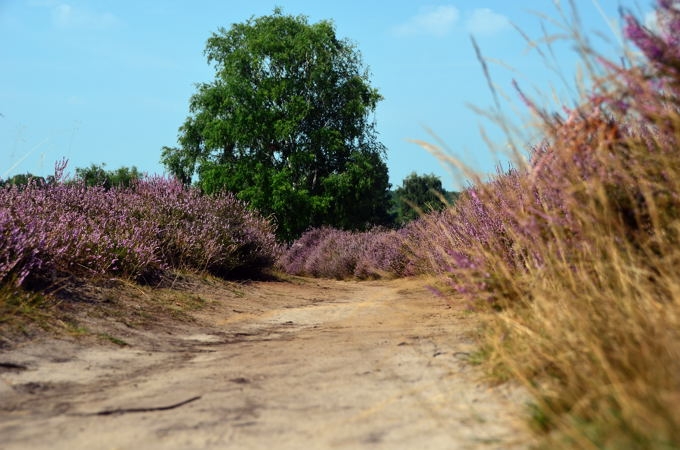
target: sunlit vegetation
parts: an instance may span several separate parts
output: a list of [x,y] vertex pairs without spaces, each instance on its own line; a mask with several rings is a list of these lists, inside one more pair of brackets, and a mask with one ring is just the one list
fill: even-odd
[[[305,234],[281,259],[284,269],[314,276],[321,266],[322,276],[357,277],[356,266],[369,273],[387,272],[391,276],[438,274],[442,293],[457,298],[488,317],[482,339],[486,363],[491,372],[522,381],[535,397],[530,411],[535,430],[544,437],[545,448],[667,449],[680,447],[680,235],[680,5],[677,1],[658,1],[659,28],[652,31],[625,12],[625,34],[645,58],[644,62],[624,65],[584,53],[604,69],[578,107],[556,116],[520,93],[522,99],[540,121],[543,140],[529,150],[529,159],[485,182],[477,182],[462,194],[453,207],[427,214],[399,231],[345,234],[323,229]],[[380,249],[388,258],[374,258],[376,235],[389,247]],[[330,263],[334,256],[344,263]]]
[[[603,69],[578,106],[560,115],[549,112],[519,91],[520,97],[539,121],[542,140],[527,150],[528,158],[484,181],[478,180],[458,196],[445,192],[434,177],[412,175],[396,192],[399,228],[383,216],[390,208],[383,171],[367,211],[356,213],[351,195],[336,198],[331,186],[344,192],[373,167],[383,168],[381,147],[345,148],[340,156],[349,175],[330,165],[317,174],[310,161],[338,156],[316,142],[313,117],[282,123],[266,138],[271,152],[243,159],[259,146],[260,135],[248,129],[248,142],[212,131],[232,122],[208,120],[223,84],[203,85],[192,101],[193,114],[183,127],[182,147],[164,149],[164,162],[178,179],[141,176],[135,171],[109,172],[98,166],[77,170],[75,180],[62,180],[63,162],[48,180],[19,175],[0,188],[0,279],[3,310],[40,307],[43,298],[17,293],[16,286],[37,290],[67,277],[113,276],[148,282],[169,270],[189,270],[224,276],[255,273],[273,266],[290,274],[343,279],[437,275],[441,294],[463,302],[485,318],[479,359],[493,373],[521,381],[533,395],[530,420],[547,448],[680,449],[680,138],[680,4],[672,0],[658,0],[659,28],[652,31],[624,12],[626,38],[641,52],[644,62],[623,64],[585,53]],[[269,34],[297,28],[330,39],[332,26],[325,22],[310,27],[304,19],[275,15],[212,36],[207,51],[222,73],[234,68],[221,52],[260,27]],[[335,41],[353,72],[346,81],[368,99],[359,112],[361,133],[374,131],[366,116],[380,98],[359,70],[359,56]],[[291,70],[257,58],[250,62],[267,83]],[[318,104],[290,100],[279,113],[288,117]],[[300,126],[312,143],[300,150],[298,143],[281,138]],[[200,173],[197,185],[190,187],[195,170]],[[377,215],[374,199],[385,201]],[[290,244],[281,242],[301,236]]]
[[0,190],[0,282],[26,286],[39,286],[53,283],[63,277],[93,277],[105,275],[121,276],[141,281],[152,280],[168,269],[196,270],[226,276],[234,272],[257,271],[272,264],[276,249],[273,225],[230,194],[204,196],[196,188],[188,188],[174,180],[156,177],[140,179],[127,188],[106,188],[102,186],[88,186],[84,181],[64,182],[60,180],[66,163],[60,163],[54,182],[47,184],[32,182],[22,186],[8,185]]

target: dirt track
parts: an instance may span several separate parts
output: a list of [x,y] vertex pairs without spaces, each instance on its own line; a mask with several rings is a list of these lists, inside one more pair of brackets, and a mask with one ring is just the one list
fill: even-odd
[[491,388],[480,381],[479,371],[465,360],[474,347],[467,337],[471,319],[432,295],[419,282],[344,282],[304,280],[296,282],[255,283],[242,288],[238,293],[215,301],[197,314],[199,322],[157,326],[144,330],[110,327],[128,345],[124,347],[75,339],[30,341],[0,354],[0,447],[7,449],[201,449],[205,448],[270,449],[374,448],[379,449],[494,449],[525,448],[527,441],[519,416],[524,401],[521,392],[506,386]]

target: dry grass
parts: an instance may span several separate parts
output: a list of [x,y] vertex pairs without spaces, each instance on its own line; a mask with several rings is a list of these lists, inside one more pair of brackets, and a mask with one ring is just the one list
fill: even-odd
[[474,303],[487,317],[480,354],[496,379],[511,377],[521,380],[533,394],[535,401],[530,408],[531,420],[546,449],[680,449],[680,212],[680,52],[676,35],[680,30],[680,6],[674,1],[657,3],[666,27],[654,35],[628,20],[627,34],[648,58],[643,65],[625,68],[603,61],[607,73],[592,76],[596,84],[583,96],[582,105],[562,119],[537,107],[530,99],[523,98],[536,115],[544,141],[533,152],[530,161],[485,183],[479,181],[461,197],[456,206],[444,214],[423,219],[420,239],[413,243],[414,249],[430,248],[422,258],[431,270],[443,272],[451,288]]
[[[190,323],[195,321],[194,314],[210,306],[213,301],[211,296],[206,294],[211,289],[232,295],[235,284],[203,274],[173,272],[168,274],[173,278],[164,278],[158,286],[141,285],[131,280],[119,278],[90,278],[83,280],[74,278],[61,281],[58,286],[53,286],[40,291],[30,291],[10,284],[0,287],[0,349],[4,346],[10,347],[42,335],[88,339],[92,338],[111,342],[118,345],[125,345],[125,340],[117,334],[128,330],[153,328],[165,323]],[[110,329],[101,329],[102,322],[110,325]]]
[[[490,362],[496,371],[509,372],[524,382],[533,392],[536,402],[533,410],[535,425],[542,431],[559,431],[550,437],[546,448],[677,448],[680,443],[680,416],[677,406],[680,400],[680,256],[675,237],[669,238],[668,230],[654,229],[654,246],[640,248],[622,239],[623,234],[618,219],[611,209],[595,201],[582,205],[583,239],[589,245],[565,258],[560,256],[559,243],[548,241],[530,244],[532,249],[550,256],[539,266],[530,267],[525,276],[505,279],[511,292],[524,293],[524,298],[513,298],[502,313],[491,316],[485,344],[493,350]],[[487,255],[490,263],[504,268],[503,260]]]
[[7,344],[10,336],[28,336],[36,329],[48,329],[53,327],[52,312],[55,303],[49,297],[41,293],[29,292],[11,285],[2,285],[0,289],[0,348]]

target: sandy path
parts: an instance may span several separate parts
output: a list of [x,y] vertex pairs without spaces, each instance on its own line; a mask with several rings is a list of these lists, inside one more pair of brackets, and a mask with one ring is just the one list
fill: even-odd
[[508,386],[492,389],[479,381],[479,372],[464,359],[474,348],[465,335],[470,326],[468,318],[414,282],[364,282],[312,281],[297,285],[289,283],[259,283],[248,288],[244,297],[229,299],[201,314],[201,325],[132,334],[124,338],[131,346],[94,345],[72,340],[35,341],[0,354],[0,449],[187,449],[218,448],[251,449],[323,449],[327,448],[430,449],[525,448],[526,436],[519,427],[522,395]]

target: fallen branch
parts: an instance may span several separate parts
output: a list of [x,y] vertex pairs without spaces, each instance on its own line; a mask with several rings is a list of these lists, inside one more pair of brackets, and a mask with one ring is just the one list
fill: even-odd
[[124,408],[120,408],[116,409],[99,411],[99,412],[80,414],[78,415],[95,416],[103,416],[124,414],[131,413],[138,413],[147,412],[162,411],[174,409],[192,402],[197,400],[201,398],[201,396],[196,396],[186,400],[176,403],[170,405],[155,407]]

